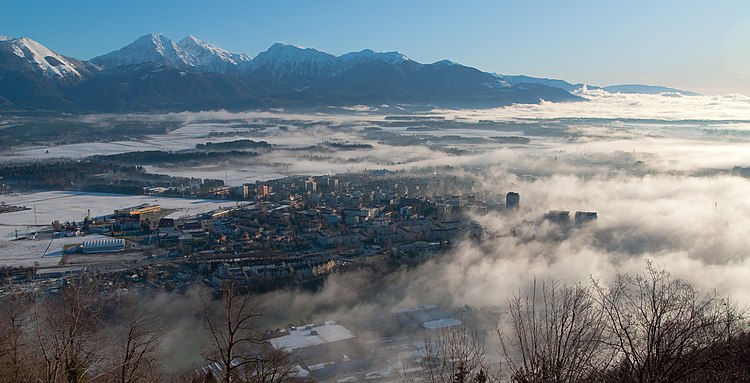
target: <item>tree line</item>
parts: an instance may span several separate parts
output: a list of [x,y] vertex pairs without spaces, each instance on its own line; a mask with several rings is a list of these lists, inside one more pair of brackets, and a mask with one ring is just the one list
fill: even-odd
[[549,280],[539,284],[535,281],[530,293],[517,293],[507,303],[507,316],[494,322],[495,332],[501,348],[501,360],[493,359],[485,350],[485,339],[465,329],[445,330],[425,340],[425,373],[406,375],[408,380],[426,379],[431,382],[458,383],[510,382],[514,383],[583,382],[589,383],[744,382],[750,381],[750,340],[746,311],[714,291],[698,290],[685,280],[672,278],[668,272],[649,264],[642,275],[620,275],[606,286],[593,279],[589,283],[568,285]]
[[107,290],[108,283],[94,275],[69,280],[55,293],[20,291],[5,296],[0,304],[0,382],[91,383],[97,382],[128,383],[163,382],[189,383],[218,382],[229,383],[252,382],[266,383],[303,381],[293,376],[295,364],[291,355],[285,351],[273,349],[266,341],[266,336],[258,329],[257,320],[263,312],[250,295],[240,294],[234,285],[228,284],[221,289],[220,300],[212,295],[201,295],[198,318],[204,329],[196,329],[190,335],[201,341],[200,351],[205,363],[177,371],[165,371],[162,365],[170,352],[160,347],[166,333],[159,308],[149,303],[149,298],[128,292],[115,294]]
[[86,160],[95,161],[147,165],[153,164],[157,165],[162,164],[173,164],[193,162],[202,162],[226,160],[232,160],[240,158],[257,157],[258,153],[254,152],[234,150],[228,151],[181,151],[177,152],[158,150],[152,150],[148,151],[138,151],[114,154],[89,156]]

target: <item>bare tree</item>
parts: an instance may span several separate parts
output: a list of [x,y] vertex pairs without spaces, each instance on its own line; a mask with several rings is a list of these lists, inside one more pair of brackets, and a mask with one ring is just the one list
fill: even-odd
[[601,339],[604,328],[603,316],[589,293],[590,289],[579,284],[566,286],[552,280],[542,284],[540,297],[535,280],[530,296],[518,294],[508,301],[509,319],[508,330],[503,332],[501,323],[497,324],[498,333],[512,381],[528,383],[549,382],[578,382],[590,378],[595,372],[603,369],[611,358],[603,348]]
[[484,343],[477,333],[469,331],[464,328],[450,328],[441,330],[428,334],[425,338],[424,345],[421,351],[424,355],[423,364],[426,379],[433,383],[464,383],[475,381],[477,377],[485,383],[487,379],[487,373],[483,365],[485,354]]
[[102,302],[98,293],[98,281],[83,280],[79,281],[68,281],[57,295],[36,295],[31,312],[31,334],[34,340],[34,348],[40,355],[42,367],[36,371],[38,381],[52,383],[64,380],[71,382],[85,381],[89,366],[99,357],[92,337],[100,325]]
[[134,296],[129,295],[123,297],[117,302],[120,309],[115,314],[114,327],[107,330],[114,333],[114,337],[111,350],[108,354],[108,370],[105,375],[109,381],[120,383],[155,382],[162,380],[158,372],[158,364],[161,358],[159,354],[159,344],[162,338],[162,334],[158,321],[158,316],[155,310],[147,303]]
[[252,363],[246,365],[243,372],[245,382],[262,383],[274,383],[287,382],[293,380],[298,380],[294,377],[295,367],[294,359],[291,354],[283,350],[275,349],[269,346],[258,348],[258,353]]
[[29,313],[31,305],[31,300],[29,294],[21,293],[14,293],[0,299],[0,382],[17,382],[31,380],[30,373],[32,369],[32,364],[27,356],[28,348],[27,342],[28,328],[30,321]]
[[203,301],[204,323],[208,331],[211,340],[209,349],[204,355],[207,360],[217,363],[221,366],[223,375],[220,377],[222,382],[229,383],[240,381],[240,372],[244,367],[257,361],[257,355],[251,352],[253,348],[263,344],[263,339],[256,327],[255,321],[262,315],[263,310],[253,301],[251,296],[239,294],[235,285],[229,281],[222,289],[223,298],[215,309],[205,300]]
[[608,375],[608,379],[620,382],[677,382],[695,374],[709,372],[717,373],[717,362],[727,357],[732,348],[715,347],[733,338],[743,329],[744,313],[717,295],[715,291],[707,292],[696,290],[686,281],[672,278],[666,271],[658,269],[649,263],[643,276],[620,275],[607,290],[594,281],[597,297],[608,323],[605,339],[616,352],[619,363]]

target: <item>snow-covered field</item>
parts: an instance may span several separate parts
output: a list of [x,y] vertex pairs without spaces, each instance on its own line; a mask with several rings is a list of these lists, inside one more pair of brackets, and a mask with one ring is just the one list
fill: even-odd
[[61,260],[65,246],[70,245],[80,244],[86,241],[106,238],[105,236],[99,235],[89,235],[84,237],[47,238],[43,239],[29,239],[14,241],[10,241],[4,238],[0,242],[0,266],[21,267],[26,267],[39,266],[44,267],[55,266],[59,264]]
[[279,169],[271,166],[234,164],[228,166],[178,167],[166,167],[144,166],[147,172],[152,173],[180,177],[195,177],[205,179],[217,179],[225,181],[225,185],[232,186],[241,186],[245,183],[254,183],[257,181],[265,181],[283,178],[290,174],[281,174]]
[[247,128],[238,128],[233,123],[214,124],[203,123],[199,124],[190,124],[166,134],[150,135],[148,139],[138,140],[107,142],[98,142],[24,148],[11,153],[0,154],[0,162],[41,159],[60,158],[81,158],[94,155],[105,155],[141,151],[159,150],[174,151],[195,148],[195,144],[210,142],[220,142],[237,140],[239,138],[230,134],[222,137],[208,137],[212,133],[224,133],[247,132]]
[[[77,237],[48,240],[26,240],[14,241],[17,229],[19,236],[35,231],[33,224],[48,225],[57,219],[61,222],[83,220],[87,210],[91,210],[92,216],[100,216],[113,214],[114,209],[137,205],[144,203],[159,204],[164,208],[179,209],[168,217],[174,218],[202,213],[224,207],[234,206],[238,202],[195,199],[169,198],[155,198],[151,196],[134,196],[98,193],[53,191],[28,194],[10,195],[1,195],[0,200],[8,205],[26,206],[33,209],[19,212],[0,214],[0,266],[32,266],[37,262],[41,266],[57,265],[64,245],[84,242],[84,238]],[[88,235],[85,240],[97,238]]]

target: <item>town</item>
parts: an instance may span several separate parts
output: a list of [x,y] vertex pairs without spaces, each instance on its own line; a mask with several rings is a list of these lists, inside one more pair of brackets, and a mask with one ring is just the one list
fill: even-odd
[[[521,194],[511,191],[473,195],[464,191],[478,189],[473,177],[432,174],[428,176],[385,171],[373,172],[317,176],[296,176],[232,187],[218,185],[207,191],[226,202],[224,207],[192,215],[154,202],[112,208],[112,214],[95,215],[89,208],[81,220],[37,225],[33,231],[15,235],[14,242],[68,240],[61,253],[50,253],[48,245],[42,257],[59,257],[59,265],[40,267],[3,267],[0,291],[5,295],[24,290],[55,294],[71,282],[96,275],[102,294],[133,293],[146,296],[162,293],[184,294],[194,288],[207,289],[219,297],[228,284],[243,294],[261,294],[280,289],[318,290],[331,274],[366,269],[377,275],[386,275],[402,267],[412,267],[453,250],[462,240],[480,243],[490,236],[524,236],[524,228],[545,222],[558,228],[558,234],[564,236],[577,227],[597,220],[597,212],[576,211],[572,222],[568,211],[553,210],[533,221],[521,216]],[[388,380],[401,372],[392,356],[397,353],[412,373],[423,373],[419,361],[423,357],[425,332],[436,334],[447,328],[471,328],[489,332],[497,308],[454,307],[430,304],[414,307],[392,307],[371,318],[346,317],[322,322],[298,323],[265,334],[269,347],[296,355],[298,363],[290,373],[295,377],[322,380]],[[487,233],[475,218],[489,214],[518,223],[507,233]],[[197,369],[197,373],[220,375],[223,367],[211,363]],[[5,205],[6,210],[35,214],[35,207]],[[160,191],[152,189],[145,192],[157,198]]]
[[[16,282],[37,283],[87,271],[111,274],[128,287],[184,291],[196,283],[219,289],[228,279],[251,292],[263,292],[287,286],[307,286],[313,288],[331,273],[377,263],[394,265],[413,264],[448,251],[459,241],[465,239],[480,241],[486,233],[472,217],[493,212],[512,217],[520,206],[520,194],[511,191],[498,195],[442,194],[447,191],[472,190],[472,179],[453,176],[423,177],[386,172],[370,172],[332,176],[297,176],[235,187],[215,187],[210,192],[236,199],[233,206],[194,215],[177,216],[177,210],[146,203],[136,206],[114,208],[112,214],[94,216],[90,211],[79,221],[65,222],[55,221],[44,230],[35,231],[31,237],[17,235],[16,241],[36,241],[42,238],[77,237],[80,243],[67,245],[56,267],[8,270]],[[542,218],[569,227],[569,212],[554,210]],[[575,215],[575,223],[580,224],[597,219],[596,213],[579,211]],[[519,235],[517,229],[499,235]]]

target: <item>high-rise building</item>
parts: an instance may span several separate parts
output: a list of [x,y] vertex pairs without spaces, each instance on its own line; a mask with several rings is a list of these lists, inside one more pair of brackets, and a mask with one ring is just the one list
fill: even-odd
[[259,197],[266,197],[270,195],[272,191],[272,187],[268,185],[259,185],[256,189],[256,195]]
[[248,199],[250,194],[250,185],[245,183],[245,184],[242,185],[243,199]]
[[576,211],[575,214],[575,220],[576,224],[583,224],[589,222],[596,221],[598,216],[597,212],[587,211]]
[[508,192],[506,195],[506,209],[516,209],[520,207],[520,197],[519,193],[515,192]]
[[309,177],[305,182],[305,190],[308,191],[312,191],[313,193],[317,192],[317,182],[313,177]]

